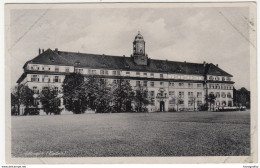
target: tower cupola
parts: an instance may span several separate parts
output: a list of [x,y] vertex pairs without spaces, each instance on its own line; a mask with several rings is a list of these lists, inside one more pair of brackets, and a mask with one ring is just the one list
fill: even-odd
[[138,33],[135,37],[133,44],[133,52],[134,62],[138,65],[147,65],[147,54],[145,52],[145,42],[143,37],[140,33],[140,31],[138,31]]
[[145,42],[143,37],[140,33],[140,31],[138,31],[138,33],[135,37],[133,44],[133,55],[145,55]]

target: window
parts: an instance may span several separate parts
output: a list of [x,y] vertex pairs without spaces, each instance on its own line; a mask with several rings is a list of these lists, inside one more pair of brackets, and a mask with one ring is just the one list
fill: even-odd
[[174,83],[173,82],[169,82],[169,86],[174,86]]
[[56,83],[60,82],[59,76],[55,76],[54,81]]
[[179,86],[182,87],[184,86],[184,83],[179,83]]
[[140,81],[136,81],[136,86],[140,86]]
[[130,72],[128,70],[126,73],[127,76],[130,76]]
[[48,87],[43,87],[42,91],[43,90],[44,91],[48,91]]
[[193,92],[188,92],[188,97],[193,97]]
[[136,72],[136,75],[139,76],[140,76],[140,72]]
[[42,79],[42,82],[50,82],[50,77],[49,79],[48,75],[44,75]]
[[104,75],[104,70],[100,70],[100,75]]
[[55,67],[55,72],[59,72],[59,67]]
[[120,71],[117,71],[117,76],[120,76],[121,75]]
[[182,91],[180,92],[179,93],[179,98],[184,98],[184,92]]
[[215,80],[218,81],[219,81],[219,77],[216,77]]
[[225,77],[222,77],[222,81],[225,81]]
[[147,73],[143,73],[144,77],[147,77]]
[[231,78],[229,77],[227,77],[227,81],[231,81]]
[[231,107],[232,107],[232,101],[228,101],[228,106]]
[[54,90],[57,94],[59,91],[58,87],[55,87]]
[[169,91],[169,95],[173,96],[175,93],[174,91]]
[[34,82],[39,82],[39,78],[38,75],[32,75],[31,81]]
[[169,104],[175,104],[175,98],[171,98],[169,101]]
[[154,98],[153,100],[152,98],[150,104],[153,105],[155,104]]
[[161,87],[164,83],[165,82],[160,82]]
[[201,98],[202,96],[202,92],[197,92],[197,98]]
[[197,88],[201,88],[202,86],[202,84],[197,84]]
[[105,69],[105,75],[108,75],[109,74],[107,69],[106,71]]
[[191,88],[193,87],[193,84],[192,83],[188,83],[188,87]]
[[222,98],[225,98],[226,96],[226,95],[223,91],[221,94]]
[[154,97],[155,93],[154,95],[154,91],[150,91],[150,96],[153,97]]
[[209,80],[213,80],[213,76],[209,76]]
[[179,105],[183,105],[184,104],[184,100],[179,100]]
[[96,74],[96,70],[92,70],[92,74]]
[[39,92],[39,91],[35,85],[33,88],[33,90],[34,94],[38,94]]
[[222,106],[226,106],[226,101],[222,101]]
[[188,100],[188,106],[192,106],[193,104],[193,100]]
[[218,92],[216,92],[216,98],[220,98],[220,93]]
[[43,66],[42,69],[43,70],[49,70],[51,69],[47,66]]
[[150,86],[153,87],[154,87],[154,82],[150,82]]
[[115,76],[116,76],[116,71],[112,71],[112,75]]
[[83,73],[83,69],[79,68],[75,68],[75,73],[79,73],[82,74]]
[[30,68],[33,70],[39,70],[40,69],[38,65],[34,65]]
[[153,77],[154,77],[154,73],[150,73],[150,76]]
[[230,91],[227,95],[228,98],[232,98]]
[[160,74],[160,78],[163,78],[163,74]]
[[146,88],[147,84],[147,81],[144,81],[143,83],[143,87],[144,85]]
[[200,100],[197,101],[197,106],[201,106],[202,105],[202,101]]
[[69,73],[67,72],[69,72],[69,67],[66,67],[65,72]]

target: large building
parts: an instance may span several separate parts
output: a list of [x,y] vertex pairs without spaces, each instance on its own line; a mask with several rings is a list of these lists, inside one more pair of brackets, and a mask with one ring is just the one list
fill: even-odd
[[[214,64],[205,62],[201,63],[178,62],[166,60],[158,60],[149,58],[145,49],[145,42],[143,37],[139,32],[135,37],[133,44],[133,53],[130,57],[124,56],[116,56],[78,53],[47,49],[46,51],[39,49],[39,55],[25,63],[24,67],[24,72],[17,82],[28,85],[34,92],[36,97],[39,92],[46,87],[53,86],[59,93],[62,98],[62,89],[61,85],[67,74],[76,72],[85,75],[96,75],[101,78],[107,79],[108,82],[115,82],[119,79],[123,78],[129,80],[133,90],[137,86],[146,86],[148,90],[150,102],[148,109],[149,112],[159,111],[188,110],[198,110],[199,106],[205,103],[205,99],[208,95],[213,94],[217,97],[212,106],[212,107],[229,106],[233,106],[233,86],[232,75],[224,71]],[[63,106],[63,100],[60,105]]]

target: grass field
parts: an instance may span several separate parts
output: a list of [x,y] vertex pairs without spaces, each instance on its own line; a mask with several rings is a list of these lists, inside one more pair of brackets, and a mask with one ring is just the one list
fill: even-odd
[[250,111],[244,111],[242,112],[193,112],[171,113],[132,113],[110,114],[94,114],[72,115],[42,116],[12,116],[12,157],[91,157],[114,156],[210,156],[231,155],[235,156],[240,155],[250,155]]

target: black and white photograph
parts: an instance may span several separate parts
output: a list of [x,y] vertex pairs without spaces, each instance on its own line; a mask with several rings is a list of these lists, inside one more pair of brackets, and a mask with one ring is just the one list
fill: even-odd
[[[115,164],[117,158],[122,159],[127,163],[156,163],[156,158],[167,159],[165,163],[183,162],[177,159],[186,159],[185,163],[257,163],[257,126],[256,53],[256,7],[254,3],[244,2],[242,3],[101,3],[63,4],[5,4],[5,19],[6,99],[6,156],[11,163],[30,163],[30,159],[36,163],[72,163],[74,159],[81,158],[77,163],[91,163],[91,159],[100,159],[99,163],[105,163],[101,159],[110,158]],[[143,157],[151,157],[148,161],[141,162]]]

